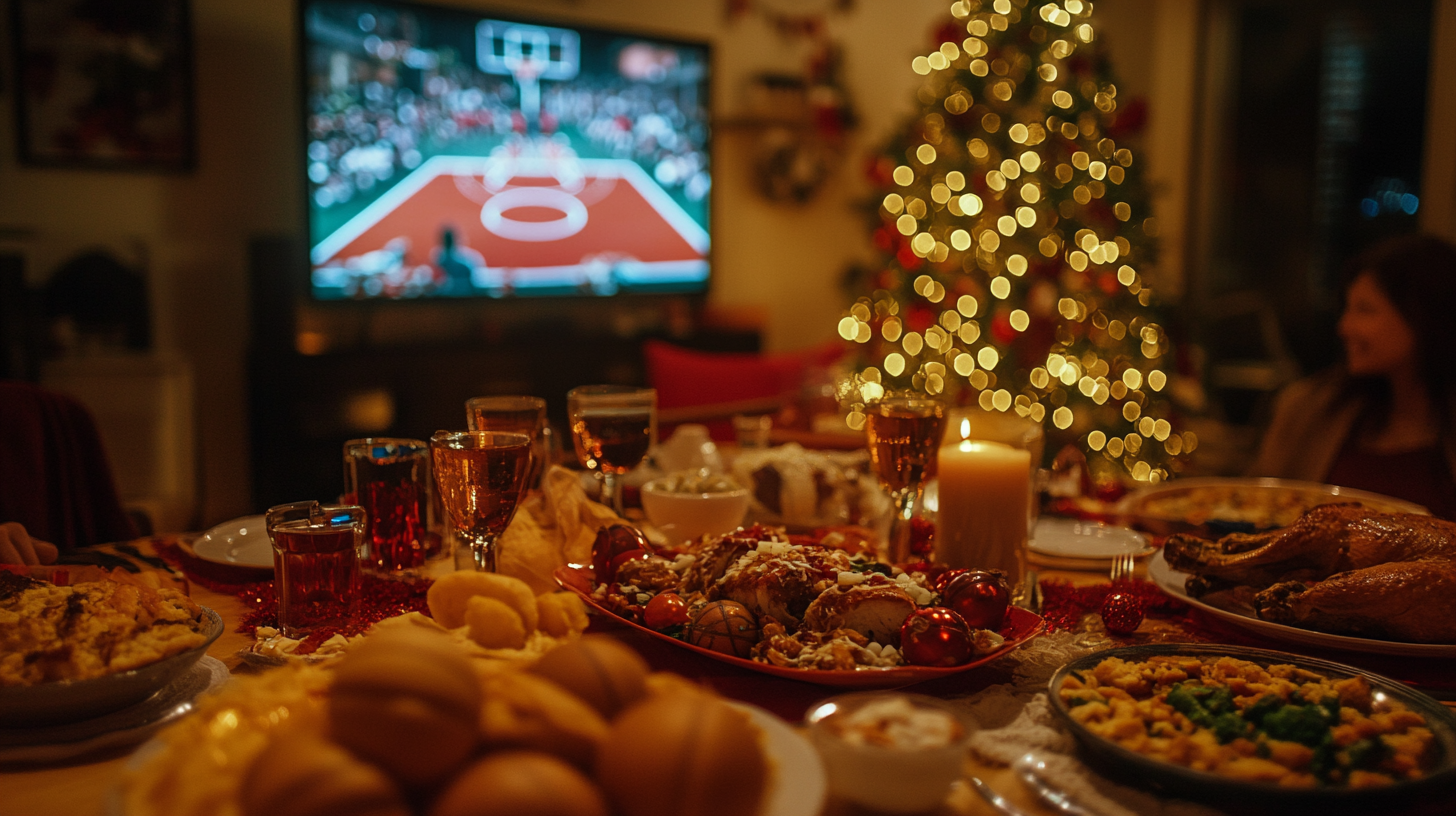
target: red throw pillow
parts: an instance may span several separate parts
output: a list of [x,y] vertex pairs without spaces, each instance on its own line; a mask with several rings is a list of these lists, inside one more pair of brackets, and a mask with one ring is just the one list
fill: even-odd
[[[772,354],[734,353],[714,353],[685,349],[662,341],[650,340],[643,345],[649,383],[658,391],[658,408],[667,409],[781,397],[791,401],[797,398],[809,367],[830,365],[842,356],[845,347],[838,342],[801,351]],[[708,423],[713,439],[734,439],[730,423],[726,421]]]

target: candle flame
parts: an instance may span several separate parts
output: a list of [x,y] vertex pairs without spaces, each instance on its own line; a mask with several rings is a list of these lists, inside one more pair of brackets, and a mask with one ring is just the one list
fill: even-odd
[[970,435],[970,427],[969,420],[963,417],[960,427],[960,433],[963,440],[968,440]]

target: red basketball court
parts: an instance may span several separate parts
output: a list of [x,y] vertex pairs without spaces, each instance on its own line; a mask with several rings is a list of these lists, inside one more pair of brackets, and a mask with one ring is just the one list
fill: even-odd
[[338,267],[371,252],[404,246],[402,264],[408,268],[434,263],[445,229],[453,231],[458,257],[471,259],[475,286],[489,290],[539,287],[600,286],[605,276],[627,285],[706,280],[709,236],[640,166],[628,160],[533,157],[466,157],[436,156],[427,161],[312,249],[313,263],[319,267]]

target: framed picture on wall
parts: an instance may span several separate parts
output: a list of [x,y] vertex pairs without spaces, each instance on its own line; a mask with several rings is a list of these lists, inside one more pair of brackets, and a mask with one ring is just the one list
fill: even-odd
[[190,18],[188,0],[147,0],[143,2],[110,2],[106,0],[11,0],[18,156],[25,165],[100,169],[187,170],[194,165],[195,151]]

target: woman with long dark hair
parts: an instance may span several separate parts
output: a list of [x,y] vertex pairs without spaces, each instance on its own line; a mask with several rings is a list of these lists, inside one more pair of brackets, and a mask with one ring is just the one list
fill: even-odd
[[1291,384],[1280,396],[1251,474],[1317,481],[1386,494],[1425,505],[1436,516],[1456,519],[1456,245],[1430,235],[1412,235],[1381,243],[1349,264],[1339,334],[1345,348],[1345,360],[1339,368]]

